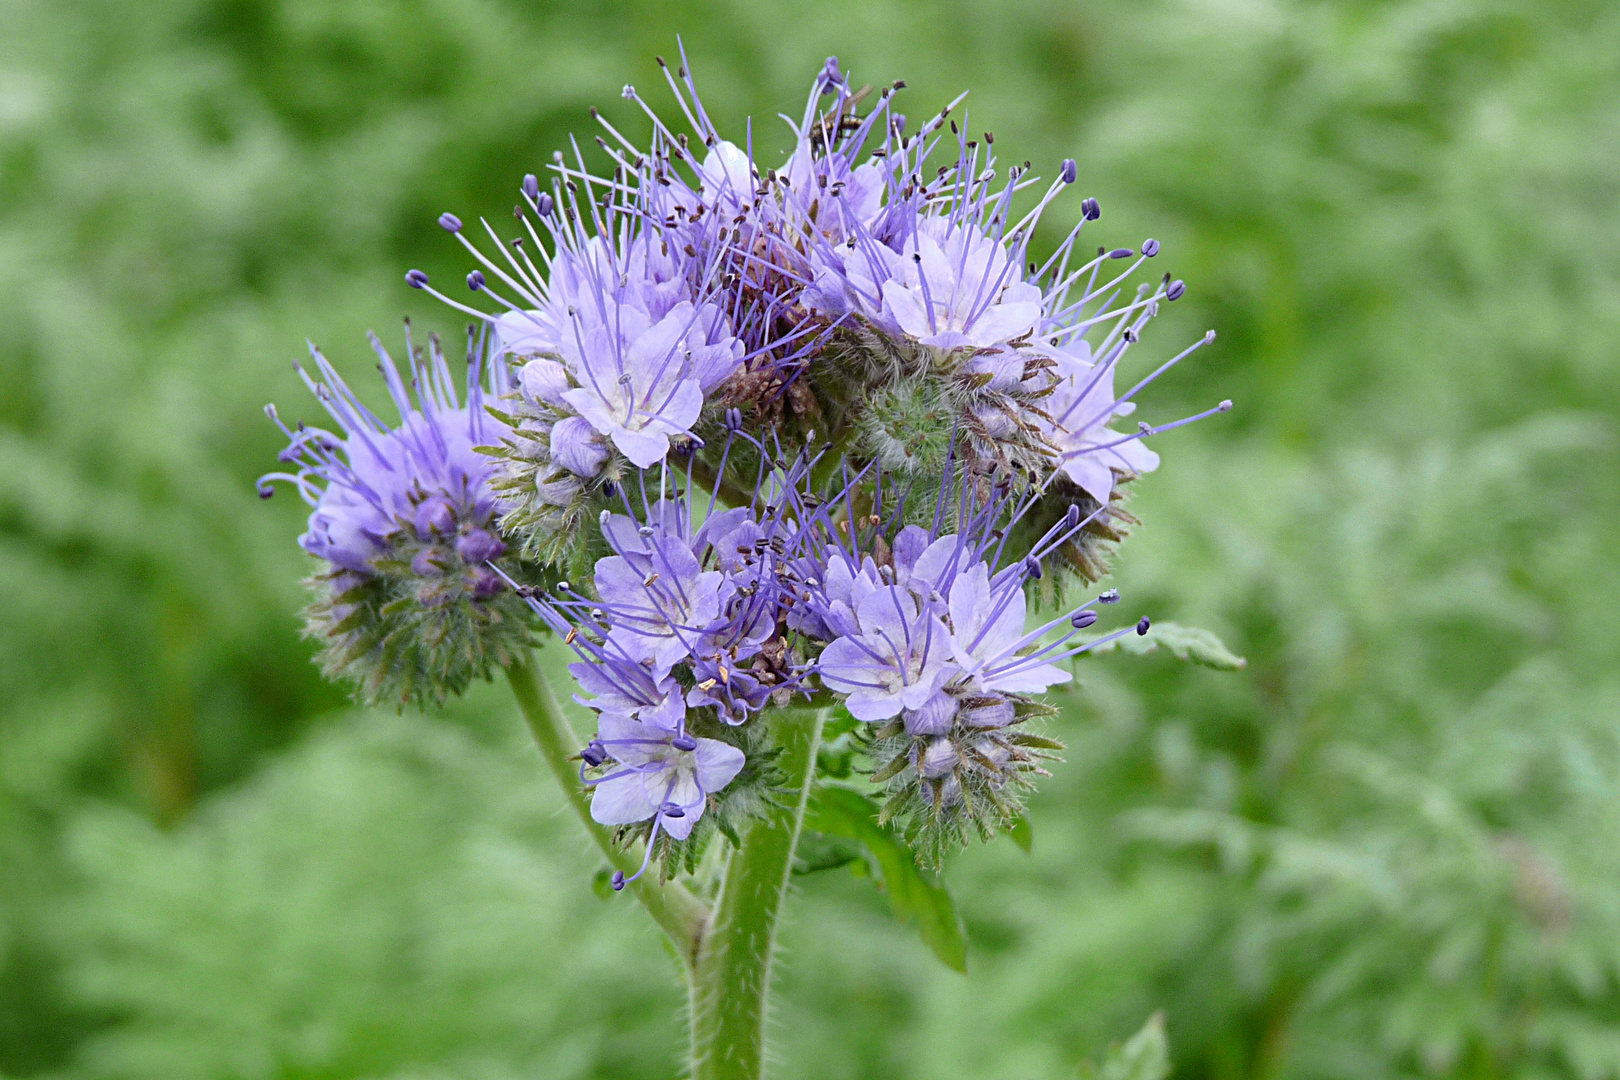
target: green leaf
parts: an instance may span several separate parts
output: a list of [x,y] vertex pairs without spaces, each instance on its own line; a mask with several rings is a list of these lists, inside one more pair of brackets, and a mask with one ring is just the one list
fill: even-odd
[[844,866],[865,858],[865,849],[858,841],[813,830],[807,827],[803,831],[796,851],[792,873],[801,876]]
[[1236,671],[1246,667],[1247,659],[1233,654],[1212,631],[1171,622],[1153,624],[1146,636],[1128,634],[1094,650],[1098,653],[1118,650],[1137,655],[1145,655],[1156,651],[1161,645],[1166,648],[1178,659],[1223,671]]
[[1032,853],[1033,837],[1032,828],[1025,814],[1018,814],[1005,829],[1007,835],[1027,854]]
[[1163,1013],[1158,1011],[1150,1017],[1142,1029],[1123,1044],[1112,1046],[1100,1067],[1082,1066],[1081,1073],[1083,1080],[1163,1080],[1170,1075],[1171,1067]]
[[806,826],[819,832],[859,841],[869,854],[869,861],[887,894],[893,914],[903,923],[915,922],[923,940],[941,961],[958,972],[966,972],[967,937],[954,902],[937,875],[922,872],[911,849],[896,835],[878,824],[876,804],[864,795],[847,788],[826,786],[818,788],[807,813]]

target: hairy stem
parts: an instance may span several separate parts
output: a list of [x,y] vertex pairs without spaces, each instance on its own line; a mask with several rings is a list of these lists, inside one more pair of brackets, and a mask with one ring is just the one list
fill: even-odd
[[[590,816],[590,805],[575,762],[580,746],[552,689],[532,656],[519,657],[505,669],[516,699],[548,767],[563,790],[571,808],[609,863],[629,876],[640,866],[640,859],[635,853],[615,848],[609,831]],[[709,909],[678,882],[659,883],[655,872],[644,875],[628,887],[671,940],[689,973],[694,968]]]
[[767,1009],[776,932],[811,785],[825,710],[798,708],[772,712],[771,723],[779,755],[774,764],[784,775],[785,798],[748,828],[739,847],[731,853],[707,931],[703,934],[691,980],[692,1080],[759,1080],[763,1070]]

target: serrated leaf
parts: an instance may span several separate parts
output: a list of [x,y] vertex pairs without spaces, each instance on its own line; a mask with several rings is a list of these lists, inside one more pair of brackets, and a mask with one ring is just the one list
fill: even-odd
[[1005,828],[1007,834],[1019,848],[1027,854],[1032,853],[1033,837],[1032,828],[1026,815],[1018,813]]
[[863,845],[880,877],[894,914],[901,923],[915,923],[922,938],[939,959],[954,970],[966,973],[967,936],[951,896],[937,876],[920,870],[915,854],[903,840],[878,823],[878,807],[863,794],[843,787],[820,787],[807,811],[806,826],[823,833],[859,841]]
[[1178,659],[1223,671],[1236,671],[1246,667],[1247,659],[1233,654],[1212,631],[1171,622],[1153,624],[1146,636],[1128,634],[1094,650],[1099,653],[1117,650],[1137,655],[1145,655],[1156,651],[1161,645]]
[[1166,1080],[1171,1071],[1168,1043],[1165,1032],[1163,1012],[1152,1014],[1141,1030],[1123,1044],[1112,1047],[1099,1068],[1082,1068],[1081,1075],[1084,1080]]

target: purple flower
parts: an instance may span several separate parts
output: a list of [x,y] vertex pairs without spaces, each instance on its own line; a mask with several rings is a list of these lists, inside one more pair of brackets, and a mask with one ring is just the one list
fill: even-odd
[[664,459],[672,436],[685,434],[698,419],[706,394],[738,368],[744,351],[717,308],[681,301],[655,323],[638,308],[623,306],[600,318],[575,312],[573,334],[563,342],[562,355],[578,386],[561,395],[596,431],[607,437],[636,467],[649,468]]
[[[740,772],[746,760],[742,751],[719,740],[688,737],[676,731],[613,713],[602,713],[595,745],[603,747],[615,762],[604,777],[593,782],[591,816],[604,825],[623,825],[654,819],[658,828],[678,840],[686,839],[705,811],[708,795],[726,787]],[[689,750],[674,745],[683,739]]]
[[607,637],[628,655],[651,661],[655,667],[666,668],[690,655],[697,636],[720,617],[726,576],[718,571],[704,571],[686,542],[652,527],[639,545],[617,547],[618,554],[597,561],[595,579],[601,607],[606,613],[611,626]]
[[855,718],[870,721],[894,717],[903,710],[923,707],[956,671],[950,660],[950,633],[940,618],[919,604],[910,592],[889,585],[868,592],[856,604],[857,632],[833,640],[822,652],[818,668],[824,686],[848,696],[845,703]]
[[1056,448],[1059,468],[1098,503],[1107,504],[1113,487],[1115,470],[1128,475],[1147,473],[1158,467],[1159,456],[1143,444],[1141,433],[1123,435],[1105,426],[1114,418],[1128,416],[1135,408],[1135,402],[1117,400],[1113,388],[1118,355],[1099,361],[1092,357],[1089,345],[1082,339],[1051,354],[1056,361],[1051,394],[1042,404],[1050,421],[1041,424],[1049,442]]
[[882,310],[870,312],[876,322],[890,321],[909,337],[940,348],[987,347],[1030,335],[1042,320],[1042,294],[1039,287],[1022,281],[1022,268],[1014,261],[1020,254],[972,225],[952,223],[949,219],[934,217],[919,220],[901,252],[882,256],[890,275],[881,284]]
[[[410,385],[417,390],[414,400],[387,349],[372,335],[370,339],[401,422],[392,428],[362,404],[320,351],[310,347],[318,379],[300,369],[300,375],[336,423],[336,432],[299,425],[295,432],[282,427],[291,442],[280,459],[300,467],[296,473],[271,473],[259,480],[262,495],[275,480],[293,483],[313,509],[300,545],[334,567],[365,575],[373,573],[377,557],[395,553],[401,536],[415,546],[447,542],[477,574],[483,562],[505,551],[494,530],[496,499],[490,482],[498,466],[474,447],[498,441],[509,429],[485,412],[484,396],[505,393],[509,387],[503,365],[470,365],[464,401],[457,395],[448,366],[436,343],[426,363],[410,350]],[[423,567],[428,575],[443,573],[435,567]]]
[[955,577],[950,589],[951,649],[966,688],[978,692],[1034,693],[1073,679],[1070,673],[1033,657],[1025,658],[1019,653],[1034,640],[1025,633],[1026,609],[1022,575],[1016,572],[1000,575],[996,583],[991,580],[987,564],[981,562]]

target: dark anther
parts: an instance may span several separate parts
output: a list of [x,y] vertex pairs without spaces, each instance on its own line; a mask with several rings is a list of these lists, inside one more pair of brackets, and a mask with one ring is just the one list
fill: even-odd
[[[1063,160],[1060,166],[1059,177],[1064,184],[1073,184],[1077,177],[1077,166],[1075,160],[1071,158]],[[1090,215],[1086,208],[1086,204],[1095,202],[1089,198],[1082,205],[1083,211],[1089,219]]]
[[526,174],[523,179],[522,186],[522,190],[531,202],[538,201],[540,194],[540,190],[538,177],[534,174]]
[[405,279],[410,286],[417,289],[422,289],[428,284],[428,275],[417,269],[412,269],[405,275]]
[[1110,259],[1120,259],[1133,257],[1134,253],[1133,249],[1126,249],[1122,248],[1113,250],[1108,253]]
[[597,740],[593,740],[581,751],[580,758],[591,767],[598,767],[606,760],[607,754],[604,747]]
[[1110,589],[1102,593],[1098,598],[1099,602],[1106,604],[1110,604],[1117,603],[1120,598],[1120,593],[1117,589]]
[[1097,622],[1098,616],[1096,612],[1088,610],[1075,612],[1069,621],[1074,629],[1084,629]]
[[1100,206],[1098,202],[1095,198],[1087,197],[1082,203],[1082,215],[1085,220],[1097,220],[1100,216]]
[[1136,626],[1136,633],[1140,636],[1146,636],[1151,625],[1150,619],[1144,615]]
[[1149,258],[1155,257],[1158,253],[1160,249],[1160,243],[1155,239],[1150,238],[1145,241],[1142,246],[1142,254]]
[[1171,282],[1168,287],[1166,293],[1166,300],[1171,301],[1178,300],[1185,292],[1186,287],[1184,281],[1178,279]]
[[483,288],[485,284],[485,278],[481,271],[475,270],[467,275],[467,284],[470,290],[476,292]]
[[611,879],[611,884],[614,891],[622,891],[625,886],[625,874],[621,871],[615,871]]
[[671,802],[666,802],[660,808],[660,814],[665,817],[678,819],[685,817],[685,810],[678,805]]
[[442,228],[452,233],[458,233],[462,228],[462,222],[453,214],[447,212],[440,215],[438,222]]
[[537,208],[539,213],[543,216],[550,216],[554,208],[554,201],[552,197],[549,193],[541,192],[537,200]]
[[697,740],[689,735],[684,734],[674,738],[671,742],[671,746],[675,749],[685,752],[689,752],[695,750],[697,746]]

